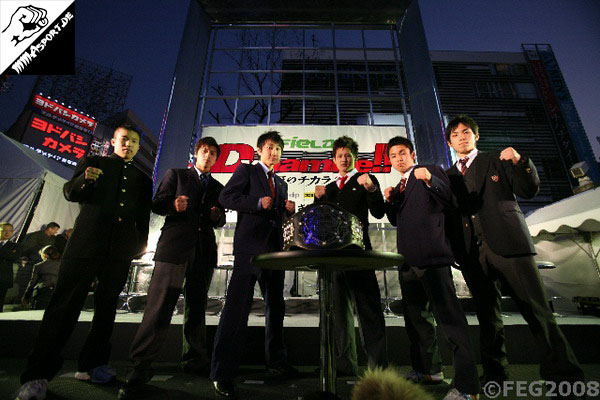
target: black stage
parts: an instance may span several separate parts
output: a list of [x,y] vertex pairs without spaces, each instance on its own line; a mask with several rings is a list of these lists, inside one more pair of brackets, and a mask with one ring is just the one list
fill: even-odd
[[[317,305],[315,299],[296,298],[287,300],[289,314],[284,321],[286,342],[288,346],[289,360],[305,373],[300,378],[289,381],[275,381],[263,371],[263,352],[264,318],[260,314],[260,301],[256,304],[250,317],[247,346],[243,362],[244,366],[238,379],[240,399],[297,399],[311,390],[319,390],[319,379],[313,372],[319,362],[319,339]],[[16,311],[0,313],[0,399],[10,399],[19,386],[18,378],[42,317],[42,311]],[[157,375],[151,383],[157,393],[148,394],[147,399],[214,399],[207,377],[180,374],[177,363],[181,353],[182,316],[178,313],[173,319],[167,342],[160,355]],[[556,318],[579,360],[583,365],[588,380],[600,380],[600,318],[592,315],[569,315]],[[539,379],[536,363],[537,356],[532,337],[524,321],[518,313],[506,312],[504,319],[506,331],[509,360],[511,364],[511,379],[531,381]],[[47,399],[115,399],[119,385],[100,387],[76,381],[72,376],[75,371],[75,361],[67,361],[59,375],[49,386],[51,393]],[[125,372],[128,349],[143,314],[118,311],[113,337],[112,363],[116,368],[120,377]],[[408,339],[404,327],[404,319],[389,316],[386,320],[389,358],[405,372],[409,369]],[[76,328],[63,353],[67,360],[75,360],[85,338],[93,313],[89,311],[84,311]],[[213,300],[210,305],[207,320],[209,338],[213,338],[218,320],[219,301]],[[337,382],[338,394],[348,400],[353,379],[340,378]],[[478,329],[476,317],[469,312],[467,316],[474,344],[478,346]],[[446,377],[451,377],[450,354],[440,333]],[[442,398],[450,387],[446,384],[426,388],[437,398]],[[359,359],[364,363],[364,354],[359,349]]]

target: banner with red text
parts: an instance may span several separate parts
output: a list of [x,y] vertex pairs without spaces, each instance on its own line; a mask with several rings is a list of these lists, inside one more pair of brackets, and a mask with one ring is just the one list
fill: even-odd
[[[313,202],[315,185],[326,185],[334,180],[338,172],[332,160],[332,146],[336,138],[346,135],[356,140],[359,146],[359,153],[355,166],[359,173],[373,173],[379,181],[381,191],[389,186],[395,186],[399,180],[399,174],[391,168],[385,149],[388,141],[395,136],[407,137],[405,127],[359,126],[313,126],[292,125],[288,126],[240,126],[204,127],[202,136],[213,136],[220,145],[221,154],[211,172],[216,179],[225,184],[240,163],[256,163],[259,159],[256,149],[256,143],[259,136],[267,130],[278,130],[284,139],[284,148],[281,162],[275,166],[275,172],[288,183],[288,198],[296,202],[297,210]],[[227,218],[235,220],[235,212]]]

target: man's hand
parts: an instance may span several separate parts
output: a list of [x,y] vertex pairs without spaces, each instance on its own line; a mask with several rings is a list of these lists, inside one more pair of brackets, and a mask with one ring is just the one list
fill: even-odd
[[428,170],[428,169],[424,167],[419,167],[421,168],[416,168],[413,172],[416,179],[421,180],[428,184],[431,182],[432,175],[431,174]]
[[219,220],[222,214],[220,209],[218,207],[214,206],[212,208],[211,206],[209,218],[214,222],[215,222]]
[[178,212],[182,212],[186,211],[188,203],[187,202],[189,198],[190,197],[182,195],[177,197],[174,201],[174,206],[176,211]]
[[384,197],[386,201],[391,203],[393,199],[393,197],[394,187],[392,187],[390,186],[384,190]]
[[285,208],[288,213],[289,214],[293,214],[295,211],[295,202],[290,200],[286,200],[285,203]]
[[24,40],[32,36],[48,24],[48,20],[46,17],[46,9],[30,6],[23,6],[18,8],[11,17],[10,23],[2,32],[13,41],[15,46]]
[[29,305],[29,300],[23,296],[21,299],[21,305],[25,307],[28,307]]
[[315,188],[315,193],[314,191],[315,198],[320,198],[325,195],[326,190],[324,185],[316,185]]
[[510,160],[515,165],[520,161],[521,157],[521,156],[514,148],[510,147],[508,147],[501,152],[499,158],[502,160]]
[[262,209],[268,210],[272,209],[273,203],[273,199],[270,197],[266,196],[261,198],[261,205]]
[[361,185],[368,191],[374,191],[375,187],[375,185],[368,174],[364,173],[358,177],[357,182]]
[[92,167],[87,167],[84,173],[84,179],[94,181],[98,179],[99,177],[103,172],[101,169]]

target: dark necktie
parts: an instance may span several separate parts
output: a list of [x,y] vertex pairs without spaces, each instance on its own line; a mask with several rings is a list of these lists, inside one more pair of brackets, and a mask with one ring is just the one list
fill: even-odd
[[275,199],[276,192],[274,183],[273,176],[274,175],[272,170],[269,170],[267,176],[268,174],[268,180],[271,193],[273,199]]
[[403,193],[406,188],[407,178],[401,178],[400,183],[398,189],[399,193]]
[[459,160],[460,167],[460,171],[462,175],[466,175],[465,174],[467,170],[467,164],[469,160],[468,156],[463,158]]
[[339,186],[339,190],[342,190],[345,185],[345,183],[348,178],[348,176],[346,175],[342,177],[341,176]]

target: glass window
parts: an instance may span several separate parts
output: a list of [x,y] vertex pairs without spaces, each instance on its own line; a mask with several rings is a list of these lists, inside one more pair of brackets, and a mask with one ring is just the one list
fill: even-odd
[[215,48],[231,49],[242,47],[244,42],[247,29],[216,29]]
[[370,108],[368,99],[344,99],[339,101],[340,119],[340,125],[355,125],[360,124],[362,125],[367,124],[368,119],[368,115],[370,112]]
[[337,48],[363,48],[363,44],[362,39],[361,30],[353,30],[335,29],[335,44]]
[[327,100],[319,100],[307,99],[306,102],[306,113],[305,111],[306,124],[323,125],[337,125],[336,110],[336,105],[335,100],[332,98]]
[[303,29],[285,28],[277,28],[275,31],[275,47],[304,47],[304,33]]
[[269,70],[273,68],[275,59],[282,56],[279,50],[266,49],[260,50],[248,49],[243,51],[240,67],[241,70]]
[[267,124],[269,100],[268,98],[247,99],[240,98],[238,101],[238,106],[236,116],[236,124]]
[[519,98],[529,99],[533,99],[537,98],[537,94],[535,85],[532,83],[514,83],[514,86],[516,91]]
[[333,42],[332,29],[329,27],[325,27],[321,29],[304,29],[304,47],[323,48],[329,48],[333,47]]
[[240,69],[242,52],[241,50],[216,50],[213,52],[212,65],[212,71],[236,71]]
[[364,30],[365,43],[365,47],[370,48],[392,48],[391,30]]
[[207,93],[210,96],[214,95],[219,96],[236,96],[238,91],[238,79],[239,73],[211,73]]
[[233,123],[233,115],[235,107],[235,99],[207,99],[205,103],[203,122],[204,125],[228,125]]
[[[281,123],[298,124],[369,124],[371,98],[374,113],[397,115],[401,114],[401,95],[398,74],[399,66],[395,56],[394,41],[395,27],[385,26],[381,29],[374,27],[337,26],[335,32],[330,25],[317,25],[309,27],[297,25],[276,26],[264,25],[260,27],[237,28],[219,27],[215,28],[212,60],[205,92],[207,96],[202,123],[210,125],[243,124],[277,124]],[[488,95],[503,95],[511,93],[512,87],[484,82]],[[523,87],[520,92],[528,93],[528,87]],[[336,107],[336,96],[338,96],[339,116]],[[334,50],[334,35],[336,46]]]
[[373,96],[390,95],[394,95],[398,96],[401,95],[397,74],[370,73],[369,76],[371,93]]
[[240,96],[269,96],[271,93],[271,73],[267,72],[255,73],[248,73],[244,72],[240,74],[240,81],[239,92]]

